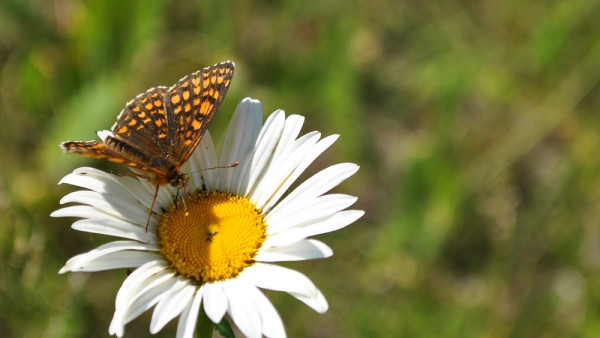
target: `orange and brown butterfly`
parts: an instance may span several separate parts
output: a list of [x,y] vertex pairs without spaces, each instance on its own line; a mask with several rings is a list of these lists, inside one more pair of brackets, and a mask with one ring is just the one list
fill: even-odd
[[148,215],[147,228],[160,186],[167,185],[185,189],[188,178],[181,170],[181,166],[187,161],[198,144],[228,91],[234,72],[234,62],[226,61],[184,77],[170,88],[162,87],[151,88],[126,104],[112,128],[112,132],[104,131],[97,133],[103,138],[103,142],[91,141],[69,141],[61,143],[60,147],[67,153],[76,153],[96,158],[106,159],[113,162],[120,163],[139,170],[135,175],[146,178],[157,187]]

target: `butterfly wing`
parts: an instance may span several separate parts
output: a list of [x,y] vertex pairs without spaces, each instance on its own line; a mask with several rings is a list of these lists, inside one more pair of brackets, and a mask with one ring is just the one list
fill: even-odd
[[167,124],[165,108],[163,103],[167,88],[165,87],[155,87],[139,95],[134,99],[127,103],[121,112],[112,128],[115,139],[128,144],[136,148],[145,155],[148,159],[159,158],[164,158],[168,156]]
[[142,170],[148,178],[152,179],[157,184],[167,184],[175,166],[171,161],[168,153],[167,126],[165,109],[163,102],[167,87],[155,87],[139,95],[125,105],[112,128],[113,135],[106,137],[102,143],[94,141],[83,142],[79,141],[62,143],[61,147],[68,153],[76,153],[92,157],[106,159],[113,162],[120,163]]
[[165,173],[153,167],[147,165],[147,160],[144,156],[138,149],[109,136],[103,143],[95,141],[70,141],[61,143],[60,146],[66,153],[75,153],[95,158],[104,159],[117,163],[120,163],[141,170],[143,174],[140,175],[148,178],[157,184],[165,184],[169,181],[164,177]]
[[87,156],[104,159],[139,169],[144,177],[151,179],[153,183],[158,185],[167,184],[178,175],[180,166],[188,160],[204,133],[228,90],[234,71],[234,64],[230,60],[204,69],[181,79],[172,88],[159,87],[151,88],[126,104],[112,128],[113,135],[106,136],[102,143],[95,141],[76,141],[64,142],[60,145],[66,153],[77,153]]
[[198,144],[228,91],[234,71],[234,62],[226,61],[203,69],[180,80],[172,87],[167,92],[164,103],[167,111],[167,137],[171,142],[168,146],[168,152],[173,161],[179,165],[187,161]]

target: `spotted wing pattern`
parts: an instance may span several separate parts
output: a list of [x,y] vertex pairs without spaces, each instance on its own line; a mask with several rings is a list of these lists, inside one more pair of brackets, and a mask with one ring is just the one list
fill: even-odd
[[165,102],[167,109],[168,139],[173,143],[169,148],[169,155],[182,163],[187,161],[198,144],[227,92],[230,85],[234,70],[234,65],[230,62],[220,63],[217,67],[207,68],[185,77],[167,91]]
[[230,60],[204,69],[181,79],[172,88],[155,87],[139,95],[125,106],[112,129],[113,135],[106,137],[102,143],[95,141],[74,141],[64,142],[60,145],[66,153],[77,153],[87,156],[105,159],[141,170],[141,176],[148,178],[156,185],[173,184],[172,180],[181,176],[180,167],[187,161],[198,144],[228,90],[234,71],[234,64]]
[[[96,158],[103,159],[118,163],[121,163],[134,168],[152,173],[159,173],[160,172],[156,169],[143,164],[144,155],[125,143],[122,143],[114,138],[110,138],[103,143],[95,141],[70,141],[61,143],[61,147],[68,153],[76,153]],[[111,146],[106,146],[108,142]],[[125,153],[128,155],[123,155]]]
[[150,159],[160,157],[166,157],[168,153],[167,126],[165,107],[163,103],[167,88],[163,87],[152,88],[144,93],[139,95],[125,106],[112,128],[114,138],[131,146],[139,149],[140,152],[145,153],[145,157]]

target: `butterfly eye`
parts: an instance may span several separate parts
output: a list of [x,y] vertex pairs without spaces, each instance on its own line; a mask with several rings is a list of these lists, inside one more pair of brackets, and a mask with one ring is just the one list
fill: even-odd
[[[169,182],[169,183],[172,187],[179,188],[184,188],[185,191],[185,189],[187,184],[188,178],[187,174],[181,173],[177,173]],[[187,196],[187,191],[186,194]]]
[[181,177],[177,176],[170,181],[170,185],[176,188],[178,188],[182,186],[182,182]]

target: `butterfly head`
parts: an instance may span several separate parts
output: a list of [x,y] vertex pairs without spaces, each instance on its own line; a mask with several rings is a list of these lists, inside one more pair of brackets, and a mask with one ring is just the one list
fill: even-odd
[[183,173],[179,172],[172,176],[172,177],[169,182],[172,187],[177,188],[181,188],[186,186],[188,181],[188,176]]

